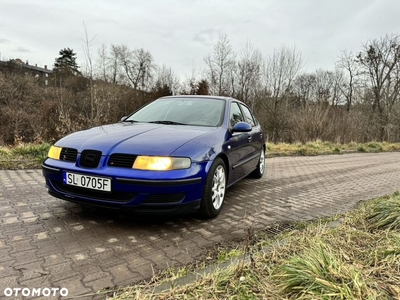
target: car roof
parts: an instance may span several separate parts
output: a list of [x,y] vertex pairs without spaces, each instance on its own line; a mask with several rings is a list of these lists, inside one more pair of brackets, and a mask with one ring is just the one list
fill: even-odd
[[159,98],[160,99],[166,99],[181,98],[179,99],[185,98],[189,99],[198,98],[211,99],[215,99],[227,101],[236,101],[242,103],[244,102],[231,97],[220,96],[204,95],[175,95],[173,96],[167,96]]

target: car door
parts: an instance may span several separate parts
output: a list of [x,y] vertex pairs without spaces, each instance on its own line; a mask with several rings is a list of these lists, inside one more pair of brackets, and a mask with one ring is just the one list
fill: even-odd
[[247,165],[245,167],[247,172],[249,173],[255,169],[259,160],[259,156],[263,146],[263,140],[264,142],[263,133],[260,125],[256,120],[248,107],[241,103],[239,103],[245,122],[252,126],[252,130],[247,134],[249,135],[248,139],[248,143],[249,151],[248,156],[246,162]]
[[254,151],[250,142],[251,136],[250,132],[232,132],[233,127],[239,122],[245,122],[245,118],[241,109],[238,102],[231,102],[230,107],[229,131],[228,135],[227,144],[228,154],[230,163],[229,170],[229,184],[233,183],[248,174],[246,169],[248,164],[247,161]]

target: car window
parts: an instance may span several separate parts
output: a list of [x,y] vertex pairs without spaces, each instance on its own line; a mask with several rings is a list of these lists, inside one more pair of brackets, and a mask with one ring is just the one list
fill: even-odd
[[239,107],[238,103],[231,103],[230,114],[230,126],[233,127],[239,122],[244,122],[244,119],[241,111]]
[[169,99],[160,99],[153,102],[139,110],[129,117],[126,121],[144,122],[151,123],[176,124],[200,126],[220,126],[224,111],[225,101],[217,99],[176,98],[171,98]]
[[253,116],[252,115],[252,114],[249,109],[245,106],[241,104],[241,106],[240,104],[242,110],[244,114],[245,120],[245,122],[249,123],[251,126],[255,126],[255,124],[256,124]]

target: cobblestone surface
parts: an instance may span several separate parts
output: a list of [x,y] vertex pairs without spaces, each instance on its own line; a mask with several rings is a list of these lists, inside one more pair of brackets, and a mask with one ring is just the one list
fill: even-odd
[[360,200],[365,200],[391,193],[399,189],[400,175],[400,153],[381,153],[377,154],[357,154],[304,157],[280,157],[267,159],[267,175],[261,180],[245,179],[228,190],[223,210],[218,218],[206,221],[187,216],[164,218],[141,217],[99,210],[83,209],[78,205],[56,199],[48,195],[45,189],[41,170],[0,170],[0,297],[4,297],[4,288],[9,287],[31,288],[66,287],[71,297],[94,292],[104,288],[125,285],[149,278],[158,270],[188,263],[204,255],[204,249],[220,242],[229,242],[243,239],[249,226],[257,230],[273,222],[303,220],[348,211]]

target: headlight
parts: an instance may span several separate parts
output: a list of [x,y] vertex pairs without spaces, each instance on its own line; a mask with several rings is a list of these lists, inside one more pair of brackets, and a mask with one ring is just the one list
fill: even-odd
[[133,169],[148,170],[157,170],[161,171],[166,170],[170,170],[185,169],[189,168],[191,164],[191,160],[188,158],[166,157],[146,156],[138,156],[135,161],[132,167]]
[[48,157],[50,158],[58,160],[60,159],[60,155],[62,148],[60,147],[55,146],[51,146],[50,150],[49,148]]

